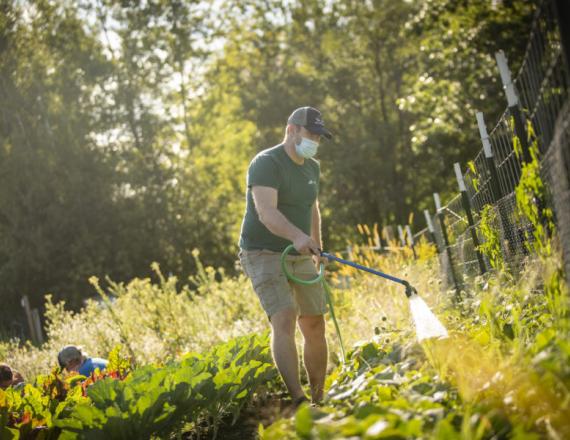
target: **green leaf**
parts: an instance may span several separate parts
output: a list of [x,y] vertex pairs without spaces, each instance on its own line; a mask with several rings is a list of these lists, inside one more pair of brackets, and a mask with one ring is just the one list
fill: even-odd
[[302,404],[297,411],[295,417],[295,428],[297,433],[299,437],[304,438],[310,438],[312,429],[314,425],[313,420],[311,413],[310,406],[306,404]]

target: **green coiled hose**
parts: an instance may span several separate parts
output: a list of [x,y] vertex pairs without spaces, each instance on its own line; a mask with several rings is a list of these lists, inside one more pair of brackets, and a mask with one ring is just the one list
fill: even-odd
[[321,263],[319,273],[317,277],[311,280],[302,280],[289,273],[286,266],[286,256],[294,249],[294,245],[289,245],[283,252],[281,256],[281,266],[283,271],[287,277],[289,279],[296,283],[303,285],[312,285],[321,282],[325,293],[325,297],[335,328],[338,339],[340,344],[342,361],[344,363],[346,359],[345,350],[339,326],[335,315],[331,291],[329,286],[325,279],[324,274],[325,276],[324,264]]

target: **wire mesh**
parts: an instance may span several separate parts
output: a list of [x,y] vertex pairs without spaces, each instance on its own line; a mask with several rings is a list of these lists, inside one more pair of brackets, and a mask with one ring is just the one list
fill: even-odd
[[440,271],[443,278],[444,287],[448,289],[457,287],[458,283],[455,272],[455,263],[452,258],[452,254],[444,241],[443,230],[438,216],[437,214],[432,217],[432,222],[434,226],[434,234],[439,252],[438,257],[439,259]]
[[[477,230],[478,218],[478,213],[471,211],[474,218],[474,226],[470,226],[461,199],[461,195],[457,195],[443,208],[441,214],[447,232],[448,244],[444,244],[444,237],[440,238],[446,251],[450,253],[447,260],[451,259],[456,268],[455,273],[449,275],[450,278],[455,277],[457,284],[462,285],[465,276],[477,275],[480,271],[477,250],[472,235],[472,229],[477,235],[477,239],[482,240]],[[443,232],[440,225],[439,234]]]
[[493,198],[491,186],[491,174],[489,168],[488,163],[483,151],[480,151],[467,170],[464,175],[466,187],[471,205],[475,212],[479,212],[485,205],[493,202]]
[[522,164],[520,153],[515,151],[512,140],[514,134],[509,121],[509,112],[505,110],[498,122],[489,135],[489,139],[494,156],[489,160],[482,149],[478,154],[465,172],[465,180],[471,206],[477,213],[487,204],[492,204],[494,200],[492,185],[492,177],[488,161],[491,160],[497,172],[497,198],[513,192],[520,179]]
[[[527,129],[533,128],[541,158],[541,172],[551,191],[551,202],[555,211],[557,224],[565,258],[567,278],[570,277],[570,104],[569,100],[570,70],[563,52],[556,14],[554,0],[545,0],[538,9],[534,19],[524,59],[515,81],[523,113],[528,120]],[[464,174],[468,197],[472,211],[475,230],[480,243],[485,239],[479,234],[482,211],[486,205],[491,206],[491,211],[486,220],[494,230],[498,231],[503,263],[513,270],[521,270],[534,238],[532,225],[523,217],[518,214],[515,190],[520,181],[524,155],[514,144],[514,125],[513,116],[507,107],[488,136],[494,157],[489,160],[481,149]],[[455,284],[461,286],[465,277],[477,274],[479,269],[476,249],[473,243],[472,232],[461,202],[461,195],[456,195],[441,210],[445,234],[438,219],[434,217],[435,236],[440,252],[441,267],[448,285]],[[493,183],[493,176],[490,167],[495,167],[497,181]],[[489,268],[491,262],[484,258],[485,265]]]
[[413,234],[413,239],[414,243],[428,242],[432,242],[432,235],[427,227]]
[[505,195],[510,193],[514,190],[520,179],[522,166],[521,161],[521,153],[514,150],[513,139],[514,133],[511,127],[509,112],[506,110],[493,130],[490,135],[490,140],[492,147],[498,175],[500,194]]
[[538,138],[541,153],[545,153],[553,138],[557,117],[568,98],[570,79],[570,72],[564,58],[554,0],[543,1],[537,12],[523,63],[515,81],[522,107],[526,110],[528,117],[532,123]]
[[[427,240],[436,242],[442,275],[447,288],[462,288],[466,279],[496,265],[504,265],[514,272],[522,269],[532,248],[534,237],[532,224],[518,212],[515,190],[520,181],[526,155],[519,144],[514,142],[517,111],[507,107],[489,134],[492,157],[487,157],[482,149],[469,164],[464,174],[468,204],[473,220],[473,227],[469,223],[461,194],[456,195],[430,219],[434,229],[432,234],[427,228],[414,234],[414,241]],[[520,141],[537,140],[542,176],[550,191],[548,203],[554,210],[558,233],[563,250],[567,278],[570,283],[570,99],[570,69],[560,37],[559,21],[556,16],[555,0],[544,0],[535,15],[524,59],[515,81],[522,111],[523,125],[527,131],[532,130],[534,135]],[[491,261],[478,249],[473,239],[474,232],[479,242],[485,244],[485,238],[481,232],[481,222],[484,211],[486,225],[498,234],[500,256]],[[483,260],[483,269],[479,263],[479,257]]]
[[522,266],[525,256],[529,255],[529,248],[534,238],[532,226],[526,218],[518,213],[515,193],[511,193],[500,200],[493,208],[495,212],[495,224],[496,230],[500,231],[500,238],[503,257],[505,264],[513,269],[518,270],[522,269]]
[[549,147],[541,163],[541,172],[543,180],[548,183],[550,203],[554,210],[555,220],[557,226],[558,236],[563,254],[567,281],[570,282],[570,100],[566,104],[559,117],[556,126],[553,141]]

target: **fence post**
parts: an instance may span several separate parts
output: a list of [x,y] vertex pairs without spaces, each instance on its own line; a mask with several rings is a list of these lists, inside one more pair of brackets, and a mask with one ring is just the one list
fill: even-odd
[[401,225],[397,225],[398,235],[399,236],[400,244],[402,247],[406,247],[407,244],[404,235],[403,230]]
[[511,228],[508,218],[508,216],[503,207],[499,202],[504,195],[501,190],[499,182],[498,172],[496,166],[493,152],[486,126],[483,113],[478,111],[476,115],[479,131],[487,166],[489,171],[490,177],[491,198],[494,205],[498,206],[499,217],[503,231],[509,247],[510,252],[514,251],[516,246],[509,237],[508,232]]
[[38,344],[43,344],[44,340],[39,311],[37,308],[33,308],[32,311],[32,316],[34,327],[36,332],[36,336],[38,339]]
[[354,259],[352,251],[352,247],[351,245],[347,245],[346,250],[347,255],[347,259],[352,260]]
[[472,213],[470,200],[467,191],[462,172],[459,163],[455,163],[454,168],[461,196],[462,204],[467,217],[469,227],[479,266],[480,273],[483,274],[486,272],[486,267],[481,253],[479,250],[479,245],[480,245]]
[[567,67],[570,68],[570,5],[568,0],[556,0],[554,3],[555,13],[558,23],[558,27],[560,34],[563,52]]
[[414,259],[417,259],[417,255],[415,249],[415,245],[413,235],[411,229],[409,225],[406,225],[405,227],[409,242],[409,244],[411,248],[413,253]]
[[384,226],[382,229],[382,233],[381,233],[385,240],[387,244],[387,247],[390,247],[394,238],[393,226],[389,225],[390,226]]
[[439,253],[438,244],[435,235],[435,231],[429,211],[426,208],[424,211],[424,215],[425,217],[428,230],[428,236],[430,237],[430,241],[435,244],[436,248]]
[[523,158],[524,163],[530,163],[532,159],[530,153],[527,133],[526,128],[526,121],[522,113],[519,105],[519,101],[515,86],[512,81],[510,69],[509,69],[506,57],[502,49],[495,54],[496,61],[500,72],[501,79],[508,103],[509,114],[514,118],[514,133],[521,143]]
[[383,245],[381,235],[378,231],[378,227],[376,223],[373,229],[374,237],[374,250],[376,250],[381,253],[382,253],[383,249]]
[[436,208],[436,216],[438,217],[442,232],[442,236],[444,245],[448,259],[452,281],[453,282],[457,298],[459,295],[459,288],[453,262],[452,254],[450,248],[449,240],[444,220],[444,215],[442,210],[440,198],[438,193],[434,193],[433,195]]
[[479,131],[487,166],[490,174],[490,184],[493,203],[497,203],[503,196],[500,186],[498,174],[490,141],[486,126],[482,112],[477,112],[476,115]]
[[21,304],[24,309],[30,331],[30,335],[33,343],[37,344],[39,339],[36,334],[36,327],[35,327],[32,313],[27,295],[24,295],[21,300]]

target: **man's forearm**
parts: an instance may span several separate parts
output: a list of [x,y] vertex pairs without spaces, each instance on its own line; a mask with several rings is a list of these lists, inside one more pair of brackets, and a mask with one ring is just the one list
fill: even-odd
[[321,236],[321,220],[320,211],[317,205],[313,210],[312,221],[311,236],[318,245],[322,251],[323,246]]
[[301,235],[305,235],[304,232],[294,225],[276,208],[267,208],[260,215],[260,220],[267,228],[273,234],[286,239],[292,242]]

